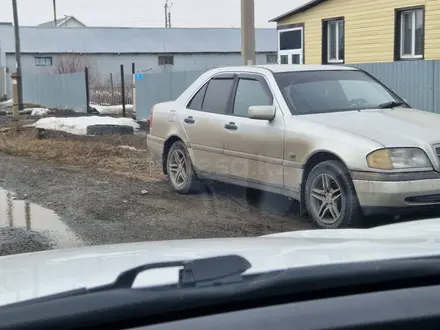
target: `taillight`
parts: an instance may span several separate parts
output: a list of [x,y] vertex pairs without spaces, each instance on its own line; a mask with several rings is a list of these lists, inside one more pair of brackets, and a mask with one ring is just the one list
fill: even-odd
[[151,131],[153,120],[153,115],[154,107],[150,110],[149,121],[149,127]]

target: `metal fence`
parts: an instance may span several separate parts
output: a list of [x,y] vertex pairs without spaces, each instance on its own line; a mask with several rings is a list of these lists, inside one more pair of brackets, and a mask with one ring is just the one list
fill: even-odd
[[24,72],[23,75],[23,99],[24,103],[31,103],[40,105],[44,107],[62,109],[70,109],[81,112],[86,112],[87,107],[86,94],[85,76],[84,72],[73,73],[53,75],[35,75]]
[[[408,61],[385,63],[379,63],[352,65],[360,68],[370,73],[388,86],[399,95],[407,100],[411,106],[423,110],[440,113],[440,61]],[[160,102],[175,100],[195,79],[201,75],[204,71],[187,71],[183,72],[172,72],[162,73],[136,74],[136,105],[137,119],[144,120],[148,119],[150,110],[153,105]]]
[[377,78],[389,87],[400,96],[406,99],[411,106],[418,109],[433,112],[440,113],[440,61],[401,61],[403,62],[380,63],[353,65],[368,72]]
[[135,75],[136,94],[136,115],[138,120],[147,120],[149,117],[150,110],[154,104],[167,101],[174,100],[192,83],[205,71],[182,71],[180,72],[170,72],[160,73],[138,74]]
[[[118,105],[122,104],[122,90],[121,86],[92,86],[89,88],[90,98],[90,103],[94,104],[103,105]],[[129,85],[124,87],[125,91],[125,100],[126,104],[133,104],[133,87],[131,83]]]

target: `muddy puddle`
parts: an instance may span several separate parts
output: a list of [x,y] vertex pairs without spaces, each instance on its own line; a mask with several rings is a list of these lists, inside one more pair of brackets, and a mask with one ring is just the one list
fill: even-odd
[[25,200],[19,200],[15,198],[15,194],[9,191],[0,188],[0,229],[16,230],[22,232],[27,232],[31,235],[40,235],[50,242],[50,245],[54,248],[65,248],[81,246],[82,242],[74,233],[60,218],[54,211],[43,207]]

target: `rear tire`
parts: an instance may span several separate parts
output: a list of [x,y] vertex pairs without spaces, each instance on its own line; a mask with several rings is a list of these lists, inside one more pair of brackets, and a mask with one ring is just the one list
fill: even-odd
[[305,202],[308,212],[314,223],[318,228],[329,229],[357,227],[361,224],[362,216],[356,192],[349,173],[346,167],[340,161],[326,161],[317,165],[311,172],[306,181],[305,194]]
[[167,171],[169,179],[170,184],[175,191],[181,194],[187,194],[195,192],[200,189],[200,183],[195,172],[187,149],[185,145],[182,141],[176,141],[171,147],[168,153],[167,158]]

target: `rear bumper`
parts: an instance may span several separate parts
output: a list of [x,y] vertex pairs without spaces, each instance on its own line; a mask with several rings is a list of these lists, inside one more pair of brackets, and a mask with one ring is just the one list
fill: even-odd
[[164,147],[165,139],[149,135],[148,134],[147,139],[147,146],[155,161],[159,161],[162,162],[163,149]]
[[404,173],[396,173],[388,174],[364,172],[351,172],[352,176],[353,182],[361,207],[369,213],[377,213],[372,210],[382,213],[380,210],[393,209],[415,209],[428,206],[440,205],[440,173],[433,171],[428,172]]

